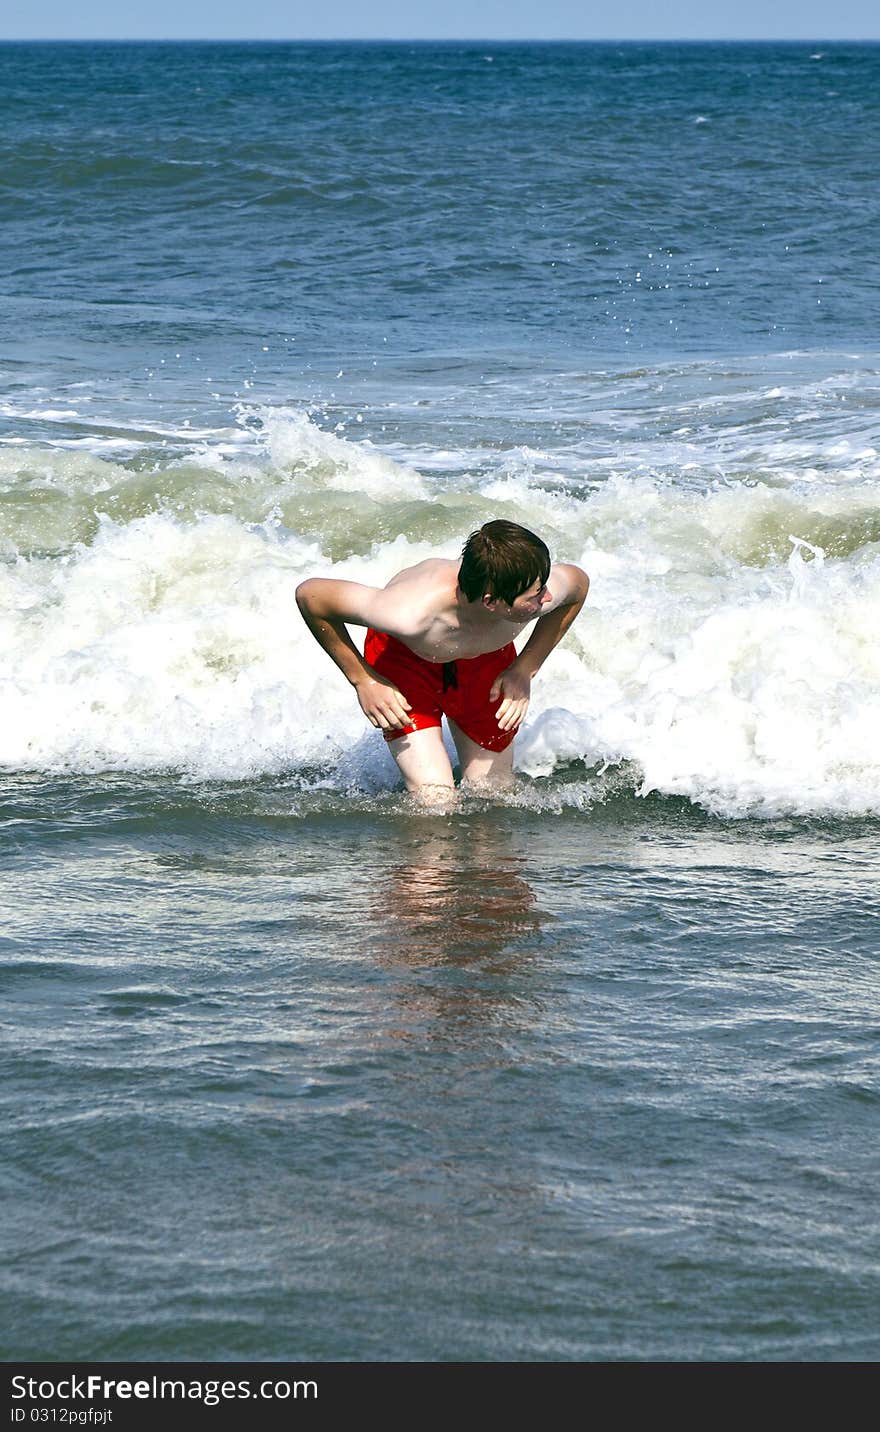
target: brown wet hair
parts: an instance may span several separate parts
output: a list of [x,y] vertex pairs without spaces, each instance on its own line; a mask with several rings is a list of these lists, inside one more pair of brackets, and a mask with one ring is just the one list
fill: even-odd
[[542,588],[548,580],[551,564],[550,553],[545,543],[530,530],[508,520],[496,520],[485,524],[469,536],[463,549],[458,584],[469,601],[480,600],[485,594],[510,604],[540,578]]

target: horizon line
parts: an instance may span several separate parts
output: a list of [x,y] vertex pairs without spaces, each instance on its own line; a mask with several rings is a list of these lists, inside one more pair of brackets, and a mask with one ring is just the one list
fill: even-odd
[[225,44],[462,44],[470,45],[565,44],[627,45],[634,44],[820,44],[831,45],[880,43],[880,36],[689,36],[638,36],[616,37],[464,36],[222,36],[200,35],[133,36],[115,35],[77,36],[0,36],[0,44],[167,44],[171,43],[192,44],[208,43]]

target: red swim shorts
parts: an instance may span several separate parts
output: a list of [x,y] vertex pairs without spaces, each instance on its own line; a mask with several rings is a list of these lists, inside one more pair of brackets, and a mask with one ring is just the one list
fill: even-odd
[[364,653],[365,661],[381,675],[395,684],[411,705],[410,720],[407,726],[383,732],[387,741],[395,740],[412,731],[441,726],[444,713],[473,741],[488,750],[502,751],[514,740],[516,729],[504,731],[499,728],[495,716],[500,701],[490,702],[489,695],[494,680],[517,656],[513,642],[498,650],[473,658],[444,663],[424,660],[396,638],[369,628],[367,632]]

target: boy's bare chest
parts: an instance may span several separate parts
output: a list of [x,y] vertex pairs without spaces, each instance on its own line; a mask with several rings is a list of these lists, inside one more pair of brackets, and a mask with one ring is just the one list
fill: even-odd
[[425,661],[444,662],[469,659],[498,650],[508,644],[518,633],[521,628],[517,625],[508,623],[483,629],[466,629],[436,618],[424,632],[406,638],[406,645]]

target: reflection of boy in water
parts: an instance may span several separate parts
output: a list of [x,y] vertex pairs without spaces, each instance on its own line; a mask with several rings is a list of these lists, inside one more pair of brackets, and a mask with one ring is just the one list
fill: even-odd
[[440,963],[468,965],[477,962],[481,970],[518,971],[529,946],[522,943],[537,933],[546,916],[535,908],[537,896],[518,870],[526,868],[525,861],[509,856],[497,858],[485,841],[470,861],[453,860],[445,844],[432,849],[421,843],[415,860],[389,866],[376,875],[370,935],[385,962],[434,967]]
[[[507,784],[512,777],[512,741],[528,707],[531,680],[577,615],[587,595],[590,580],[576,565],[551,564],[548,548],[533,532],[504,520],[490,522],[469,537],[459,561],[432,557],[400,572],[382,589],[346,581],[312,578],[297,587],[297,603],[310,631],[354,686],[362,709],[373,725],[382,729],[410,792],[453,787],[452,768],[441,736],[442,715],[446,714],[458,753],[463,780]],[[369,627],[363,658],[355,647],[344,623]],[[519,656],[511,639],[536,617],[540,619]]]

